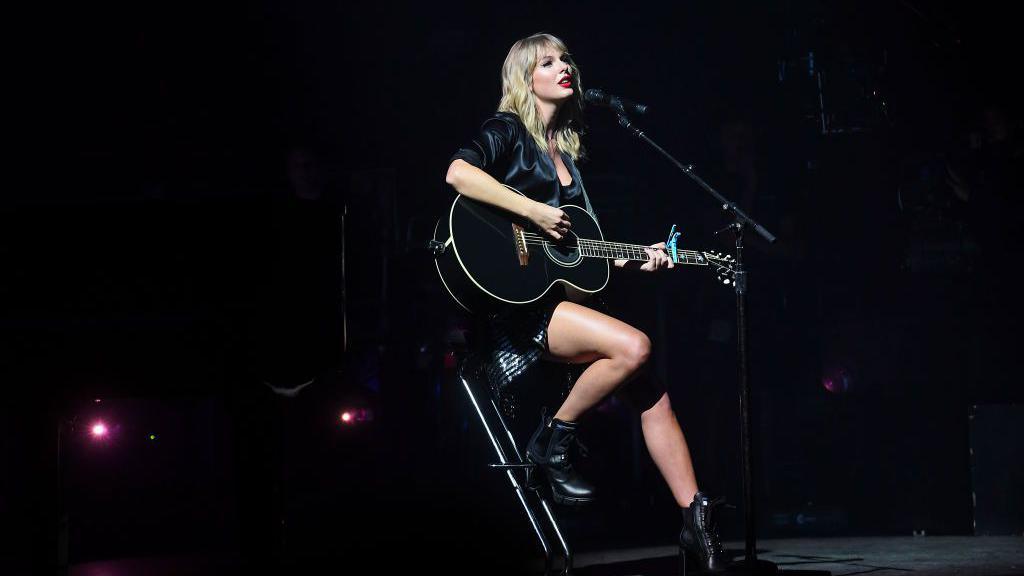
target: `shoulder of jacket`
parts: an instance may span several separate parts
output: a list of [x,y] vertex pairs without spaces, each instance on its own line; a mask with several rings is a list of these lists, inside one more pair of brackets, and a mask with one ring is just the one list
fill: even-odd
[[513,134],[517,133],[523,125],[518,115],[511,112],[497,112],[485,120],[482,125],[482,128],[492,125],[503,126]]

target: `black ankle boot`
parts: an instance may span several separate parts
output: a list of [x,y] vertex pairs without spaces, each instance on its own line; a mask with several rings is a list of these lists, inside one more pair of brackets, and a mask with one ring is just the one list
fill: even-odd
[[695,571],[715,571],[724,569],[725,565],[722,547],[715,523],[714,509],[724,502],[720,499],[712,500],[699,491],[688,508],[683,509],[683,526],[679,536],[680,544],[680,555],[683,576],[687,574],[687,569]]
[[550,486],[553,500],[559,504],[579,505],[591,502],[595,497],[594,487],[581,478],[574,468],[570,452],[582,447],[576,437],[576,423],[562,421],[555,418],[547,419],[546,414],[542,412],[541,424],[533,434],[527,448],[527,459],[537,466],[532,472],[532,480],[527,482],[534,488],[538,488],[537,473],[542,472]]

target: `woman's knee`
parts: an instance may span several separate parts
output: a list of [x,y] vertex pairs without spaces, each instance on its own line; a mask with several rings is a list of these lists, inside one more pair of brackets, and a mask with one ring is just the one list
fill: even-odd
[[629,335],[623,345],[621,360],[627,365],[631,372],[636,372],[642,369],[647,363],[649,359],[651,351],[651,342],[648,336],[644,333],[640,331],[636,331]]

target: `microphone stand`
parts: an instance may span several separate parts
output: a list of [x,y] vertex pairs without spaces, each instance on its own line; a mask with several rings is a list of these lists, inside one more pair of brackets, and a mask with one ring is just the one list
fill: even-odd
[[683,165],[638,128],[623,114],[619,112],[618,119],[620,125],[650,145],[712,196],[733,221],[725,228],[719,231],[734,230],[736,251],[734,288],[736,294],[738,366],[740,401],[740,436],[742,463],[742,482],[745,511],[745,557],[743,561],[729,564],[726,569],[733,574],[761,575],[776,574],[779,570],[774,563],[757,559],[754,498],[752,488],[753,483],[751,422],[749,409],[750,397],[749,372],[747,358],[747,336],[746,311],[747,273],[743,266],[743,237],[746,228],[751,228],[770,243],[775,243],[776,237],[747,215],[734,203],[727,199],[693,172],[693,165]]

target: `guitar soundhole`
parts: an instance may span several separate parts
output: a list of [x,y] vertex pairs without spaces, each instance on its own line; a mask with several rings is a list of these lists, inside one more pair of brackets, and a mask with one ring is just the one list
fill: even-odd
[[563,266],[575,266],[583,259],[578,248],[578,237],[571,232],[560,241],[545,243],[545,251],[549,257],[556,263]]

